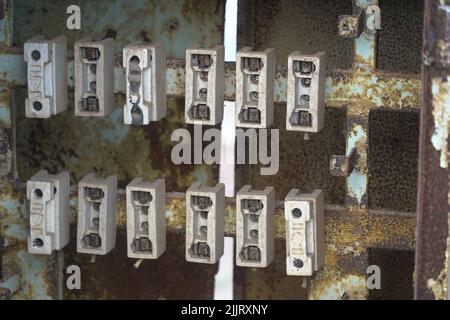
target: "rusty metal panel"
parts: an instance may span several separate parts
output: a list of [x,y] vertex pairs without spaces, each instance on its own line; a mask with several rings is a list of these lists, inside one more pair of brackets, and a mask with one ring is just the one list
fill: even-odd
[[[185,65],[184,50],[196,43],[212,46],[223,42],[225,0],[207,1],[178,0],[166,1],[78,1],[85,12],[81,32],[67,32],[65,28],[65,10],[71,1],[33,1],[17,0],[6,9],[0,8],[0,283],[0,298],[63,298],[75,299],[96,298],[207,299],[212,297],[217,266],[192,265],[184,261],[185,205],[182,192],[196,179],[211,185],[217,182],[218,166],[194,165],[176,166],[167,162],[171,150],[170,133],[177,128],[194,129],[184,123]],[[237,166],[237,189],[244,184],[252,184],[257,188],[273,185],[277,193],[276,226],[276,251],[274,263],[266,270],[235,267],[234,295],[240,299],[339,299],[412,297],[411,256],[416,247],[415,231],[417,226],[416,279],[415,298],[444,298],[447,291],[448,215],[447,122],[450,91],[448,86],[450,10],[439,1],[426,1],[426,18],[423,87],[423,99],[418,71],[420,64],[416,52],[421,43],[414,43],[414,50],[397,46],[399,39],[392,27],[401,1],[353,0],[338,3],[331,1],[288,0],[276,1],[240,0],[238,17],[238,48],[249,45],[257,49],[276,47],[278,63],[275,79],[275,128],[280,128],[280,170],[276,176],[259,176],[259,166]],[[135,40],[162,41],[170,58],[167,62],[168,114],[164,120],[146,127],[123,126],[120,108],[104,119],[80,119],[66,112],[44,121],[25,118],[23,105],[25,96],[25,69],[20,48],[26,40],[37,33],[51,37],[66,33],[71,48],[75,40],[85,36],[115,38],[117,53],[125,45]],[[100,175],[118,174],[119,183],[118,222],[118,245],[110,255],[91,261],[89,256],[76,254],[73,244],[62,252],[46,258],[28,255],[26,251],[27,209],[22,182],[41,169],[52,171],[69,170],[73,184],[88,172],[94,170]],[[326,244],[325,267],[309,279],[294,279],[285,275],[284,255],[285,237],[282,201],[287,191],[295,187],[309,192],[317,188],[324,189],[327,206],[325,212]],[[169,192],[166,207],[168,231],[168,251],[157,261],[144,261],[137,269],[126,255],[124,186],[136,175],[151,180],[164,177]],[[330,58],[327,75],[325,128],[307,142],[297,134],[284,131],[286,91],[287,55],[293,50],[327,51]],[[340,38],[337,31],[338,16],[351,14],[377,3],[387,12],[385,28],[378,34],[365,31],[356,40]],[[408,268],[396,291],[373,293],[366,288],[366,267],[373,262],[384,265],[395,252],[407,260]],[[81,292],[63,290],[63,269],[72,263],[82,266],[85,286]],[[124,105],[124,75],[118,53],[115,68],[115,99],[118,106]],[[225,73],[225,98],[235,100],[235,63],[227,63]],[[226,199],[225,235],[235,237],[235,204],[233,199]],[[422,1],[417,0],[401,16],[412,17],[413,30],[421,30]],[[352,160],[348,172],[328,171],[331,157]],[[424,103],[421,115],[420,165],[417,164],[418,112],[422,98]],[[417,38],[417,33],[408,31],[401,43],[408,43]],[[73,79],[69,79],[69,111],[73,106]],[[72,223],[75,223],[76,194],[72,192]],[[419,185],[417,224],[414,212],[416,206],[415,189]],[[386,266],[398,275],[400,262]],[[398,55],[386,54],[394,46]],[[73,63],[69,61],[69,75],[73,70]]]
[[82,29],[75,32],[66,30],[66,8],[74,3],[70,0],[40,0],[36,1],[24,0],[14,0],[14,25],[21,26],[14,28],[14,46],[22,47],[24,42],[36,34],[45,34],[49,39],[64,33],[68,38],[68,47],[73,48],[74,41],[85,37],[89,37],[101,39],[109,37],[115,39],[115,52],[121,52],[122,48],[129,43],[138,41],[155,42],[162,42],[164,46],[168,57],[181,58],[185,56],[185,49],[197,43],[207,47],[213,46],[223,42],[225,0],[172,0],[168,1],[146,0],[109,0],[97,1],[81,0],[76,3],[82,10]]
[[[369,294],[366,284],[366,269],[371,261],[378,260],[396,250],[409,257],[415,246],[415,229],[416,225],[414,211],[416,206],[418,125],[417,112],[421,105],[419,76],[410,74],[420,66],[414,51],[396,48],[409,57],[403,63],[407,66],[400,70],[393,67],[400,58],[385,54],[385,50],[397,39],[392,28],[392,12],[387,13],[387,26],[378,34],[366,30],[355,40],[340,38],[337,33],[338,16],[353,14],[379,1],[363,0],[340,2],[337,9],[334,3],[323,1],[311,3],[307,1],[249,1],[240,2],[240,18],[238,22],[238,46],[276,47],[280,65],[286,64],[285,54],[295,50],[325,50],[329,57],[326,102],[327,109],[324,130],[307,141],[303,141],[302,136],[286,133],[276,118],[285,111],[284,101],[276,107],[274,128],[280,128],[280,171],[275,176],[260,176],[258,166],[237,166],[237,187],[249,182],[256,186],[274,185],[279,199],[292,187],[303,188],[306,193],[316,188],[324,189],[327,206],[336,208],[325,212],[326,237],[326,258],[325,267],[299,288],[306,289],[306,296],[310,299],[326,298],[335,299],[386,298],[412,296],[412,286],[404,285],[402,291],[393,291],[390,296],[385,292],[378,295]],[[382,2],[384,10],[404,8],[404,16],[414,18],[403,25],[421,29],[422,8],[418,2],[410,6],[401,1],[394,3]],[[349,160],[348,172],[329,172],[328,162],[332,159]],[[378,64],[389,70],[403,73],[390,74],[377,69]],[[405,283],[413,278],[412,269],[404,277]],[[406,43],[416,36],[408,31],[409,36],[402,40]],[[266,283],[271,276],[266,274],[258,283]],[[387,254],[380,256],[375,249],[382,249]],[[252,298],[251,288],[247,288],[245,292]],[[329,27],[328,35],[320,34]],[[242,281],[251,276],[242,274]],[[396,83],[386,84],[396,77]],[[421,45],[414,42],[414,48]],[[235,267],[235,272],[243,273]],[[315,30],[318,23],[320,31]],[[381,110],[390,110],[383,114]]]
[[422,72],[423,94],[423,103],[421,113],[420,144],[419,155],[419,173],[417,215],[417,242],[415,266],[415,299],[447,299],[448,283],[448,268],[449,198],[448,147],[448,128],[450,97],[449,77],[448,48],[450,41],[450,31],[448,27],[450,19],[450,2],[445,1],[446,5],[441,1],[426,1],[425,6],[424,44],[423,53],[424,64]]

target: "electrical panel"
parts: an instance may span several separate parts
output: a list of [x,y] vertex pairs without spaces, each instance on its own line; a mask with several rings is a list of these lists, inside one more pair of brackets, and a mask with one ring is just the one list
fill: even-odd
[[186,50],[186,82],[185,105],[185,119],[186,123],[201,125],[215,125],[221,122],[223,118],[224,96],[224,46],[217,46],[211,49],[193,48]]
[[275,203],[275,191],[273,187],[267,187],[261,191],[252,189],[251,185],[246,185],[236,194],[236,265],[250,267],[266,267],[273,261],[274,255],[274,225]]
[[67,40],[65,36],[60,36],[51,40],[47,40],[42,36],[36,36],[29,40],[24,45],[24,59],[27,64],[27,73],[28,95],[25,102],[26,117],[31,118],[48,118],[67,109]]
[[213,264],[218,262],[224,251],[224,217],[225,195],[225,189],[224,184],[219,183],[214,187],[208,187],[202,186],[200,182],[196,182],[186,191],[186,260],[192,262]]
[[128,257],[132,258],[147,259],[156,259],[165,251],[166,247],[165,195],[165,183],[164,179],[159,179],[152,182],[144,182],[142,178],[138,177],[133,180],[126,188],[127,220],[127,246]]
[[55,250],[60,250],[68,244],[70,239],[69,203],[70,183],[69,173],[64,171],[56,175],[51,175],[45,170],[41,170],[27,181],[27,199],[29,200],[30,212],[29,223],[30,221],[30,233],[28,239],[28,252],[34,254],[50,254]]
[[117,192],[117,177],[111,176],[105,179],[97,178],[92,172],[81,179],[78,185],[78,216],[77,239],[77,252],[101,255],[105,255],[115,247],[116,239],[116,214]]
[[324,52],[320,52],[314,55],[306,55],[299,52],[293,52],[288,56],[287,98],[286,130],[301,131],[307,133],[319,132],[324,127],[325,101],[326,63],[326,56]]
[[245,47],[237,52],[236,61],[236,106],[235,119],[237,127],[256,128],[266,128],[272,125],[274,117],[274,93],[275,61],[275,50],[271,48],[264,51],[251,51],[251,48]]
[[319,270],[324,264],[325,251],[324,236],[324,198],[322,190],[316,190],[310,194],[300,194],[298,189],[292,189],[286,197],[284,202],[286,226],[286,266],[288,275],[305,276],[311,276],[314,272]]
[[74,62],[75,74],[75,115],[79,116],[94,117],[103,117],[111,113],[114,109],[115,102],[114,97],[114,43],[113,39],[108,38],[101,41],[95,42],[88,39],[83,39],[75,42]]
[[152,121],[158,121],[166,115],[166,83],[165,72],[166,58],[162,44],[151,45],[147,44],[130,44],[123,48],[123,65],[125,69],[126,77],[126,103],[124,107],[124,124],[134,124],[147,125]]

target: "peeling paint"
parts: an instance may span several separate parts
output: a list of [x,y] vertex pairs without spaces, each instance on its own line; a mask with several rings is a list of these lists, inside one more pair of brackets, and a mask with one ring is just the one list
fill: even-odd
[[427,281],[427,285],[428,289],[432,291],[434,296],[436,300],[446,300],[447,298],[447,272],[445,268],[440,272],[440,273],[437,279],[428,279]]
[[349,133],[347,143],[346,154],[348,158],[355,148],[356,149],[358,158],[354,169],[347,178],[347,187],[348,195],[357,200],[358,203],[362,203],[365,193],[366,195],[368,181],[367,172],[367,152],[365,147],[367,144],[367,133],[364,128],[360,125],[354,125]]
[[444,81],[440,78],[432,78],[432,98],[433,114],[435,130],[431,138],[431,141],[435,149],[440,152],[440,165],[443,169],[448,167],[448,143],[447,141],[449,133],[450,107],[450,77],[447,77],[446,81]]
[[335,282],[328,283],[326,287],[321,290],[314,290],[314,294],[309,297],[310,299],[317,300],[339,300],[343,298],[347,294],[353,292],[363,292],[366,297],[368,293],[366,283],[366,279],[364,276],[352,275],[348,275],[341,278],[338,278],[342,279]]

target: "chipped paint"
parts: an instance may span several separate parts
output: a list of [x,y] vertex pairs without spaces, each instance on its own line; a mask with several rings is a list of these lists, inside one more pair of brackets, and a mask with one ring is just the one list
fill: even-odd
[[364,196],[366,194],[368,181],[367,172],[367,152],[365,147],[367,144],[367,133],[364,128],[360,125],[355,124],[350,131],[348,136],[347,143],[346,154],[349,158],[354,149],[358,150],[357,151],[357,160],[354,169],[347,178],[347,187],[348,195],[357,200],[358,203],[361,204]]
[[309,296],[309,299],[314,300],[339,300],[343,298],[346,294],[353,292],[363,292],[366,297],[368,293],[366,285],[366,279],[364,276],[352,275],[348,275],[337,278],[341,279],[334,282],[330,282],[320,290],[313,287],[312,290],[313,294]]
[[447,278],[447,271],[445,267],[444,269],[442,269],[437,279],[428,279],[427,282],[427,286],[429,290],[431,290],[436,300],[447,300],[447,285],[448,287]]
[[435,129],[430,141],[434,147],[440,154],[440,165],[443,169],[448,167],[448,143],[450,112],[450,77],[447,77],[446,81],[444,81],[440,78],[432,78],[432,100],[434,124]]

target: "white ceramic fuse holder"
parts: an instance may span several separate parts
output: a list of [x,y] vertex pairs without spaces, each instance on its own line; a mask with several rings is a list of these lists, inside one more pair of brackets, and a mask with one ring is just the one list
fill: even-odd
[[159,179],[152,182],[144,182],[142,178],[138,177],[126,186],[127,234],[127,248],[128,257],[142,259],[156,259],[166,250],[166,232],[165,209],[165,183],[164,179]]
[[288,58],[287,110],[286,119],[286,130],[306,132],[306,134],[319,132],[324,127],[325,103],[326,64],[326,55],[323,51],[313,55],[307,55],[296,52],[292,52]]
[[217,46],[211,49],[195,48],[187,49],[186,54],[186,74],[185,107],[185,119],[186,123],[200,125],[215,125],[221,122],[223,118],[224,96],[224,46]]
[[214,187],[203,187],[200,182],[196,182],[186,191],[186,260],[192,262],[212,264],[217,263],[223,254],[224,248],[224,221],[225,191],[224,184],[219,183]]
[[69,173],[64,171],[56,175],[51,175],[45,170],[41,170],[27,181],[27,197],[30,207],[30,233],[28,239],[28,252],[34,254],[50,254],[55,250],[59,250],[65,247],[69,243],[70,235],[69,216],[70,212],[69,207],[70,180]]
[[105,255],[115,247],[116,239],[116,214],[117,192],[117,177],[111,176],[105,179],[97,178],[91,173],[84,176],[78,185],[78,215],[77,238],[77,252],[101,255]]
[[28,95],[25,103],[26,117],[31,118],[48,118],[67,109],[67,40],[65,36],[60,36],[51,40],[47,40],[42,36],[37,36],[27,41],[24,45],[24,59],[27,64],[27,75]]
[[303,276],[311,276],[314,272],[319,270],[324,264],[325,249],[324,238],[324,199],[322,190],[316,190],[311,194],[300,194],[298,189],[292,189],[286,197],[284,203],[285,209],[286,231],[286,266],[288,275]]
[[263,190],[252,190],[251,185],[246,185],[236,194],[236,265],[247,267],[260,267],[265,268],[273,261],[274,255],[274,225],[275,203],[275,191],[273,187],[267,187]]
[[76,116],[97,117],[103,117],[111,113],[114,109],[114,40],[109,38],[96,42],[86,38],[75,42],[74,55],[75,81],[75,102],[74,107]]
[[271,48],[264,51],[251,51],[251,48],[245,47],[237,52],[236,61],[236,106],[235,119],[237,127],[254,128],[267,128],[272,125],[274,117],[274,88],[275,66],[275,50]]
[[126,77],[126,103],[124,107],[124,124],[130,124],[147,125],[152,121],[158,121],[166,115],[166,81],[165,72],[166,58],[162,44],[157,44],[153,45],[136,43],[127,45],[123,50],[123,65],[125,69]]

